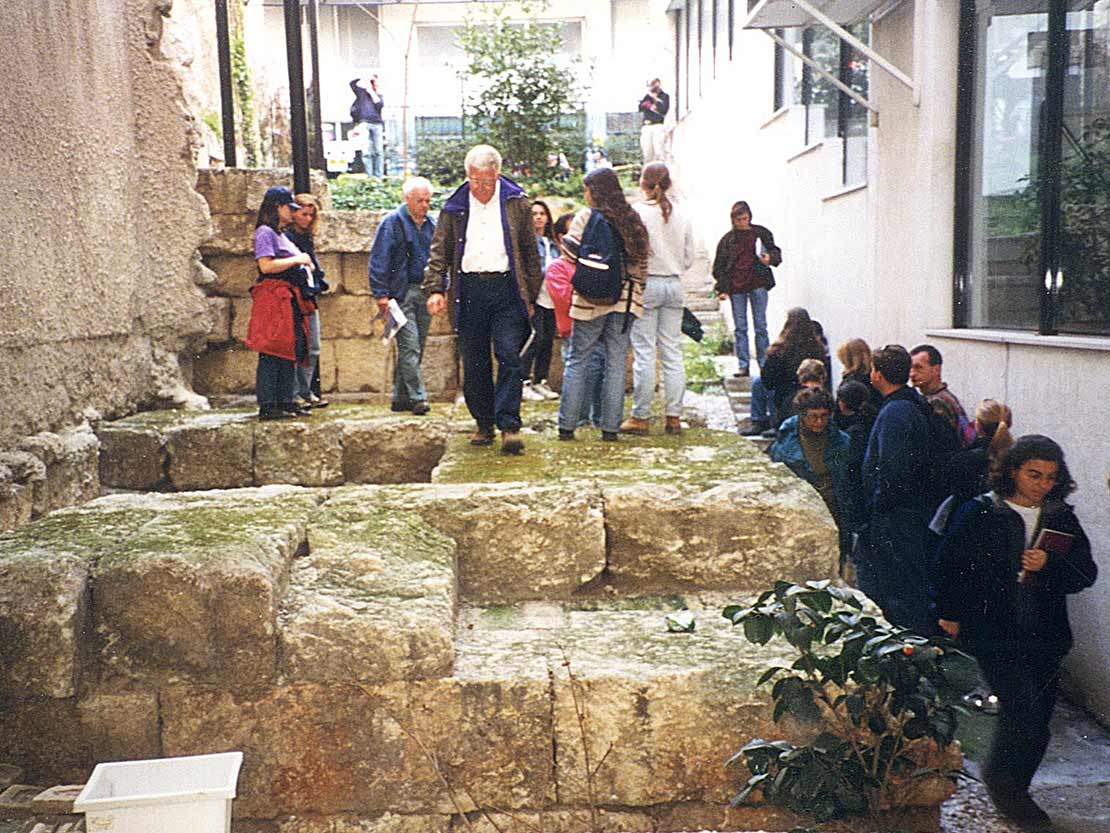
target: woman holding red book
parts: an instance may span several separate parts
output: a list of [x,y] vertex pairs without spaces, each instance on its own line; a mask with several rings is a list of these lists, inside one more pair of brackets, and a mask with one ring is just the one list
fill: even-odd
[[966,502],[958,509],[938,552],[940,578],[937,603],[940,627],[973,652],[992,690],[998,695],[1001,709],[993,744],[982,771],[983,780],[998,811],[1030,829],[1047,829],[1052,821],[1028,794],[1030,782],[1044,755],[1049,739],[1049,723],[1055,702],[1060,664],[1073,644],[1065,597],[1091,586],[1097,575],[1088,539],[1065,497],[1075,489],[1059,445],[1045,436],[1031,435],[1020,438],[1003,456],[991,492]]

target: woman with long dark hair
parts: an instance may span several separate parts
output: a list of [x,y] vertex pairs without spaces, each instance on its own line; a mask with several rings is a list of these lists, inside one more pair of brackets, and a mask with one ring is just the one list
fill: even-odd
[[804,308],[796,307],[788,310],[785,323],[778,337],[768,348],[761,370],[760,381],[771,397],[771,427],[777,429],[780,423],[791,415],[790,403],[798,388],[796,378],[798,367],[807,358],[823,360],[825,356],[825,348],[815,334],[808,312]]
[[1073,510],[1064,500],[1075,488],[1059,445],[1047,437],[1032,434],[1021,438],[1004,454],[992,482],[993,490],[960,506],[939,549],[938,626],[950,636],[957,639],[973,653],[1001,708],[992,746],[981,773],[991,799],[1002,815],[1032,829],[1047,829],[1052,821],[1029,795],[1029,786],[1047,748],[1061,662],[1072,646],[1073,638],[1068,620],[1066,597],[1090,587],[1098,576],[1088,539]]
[[252,302],[246,345],[259,353],[256,381],[256,393],[260,419],[267,420],[287,418],[309,413],[294,403],[296,363],[307,359],[308,350],[308,330],[305,317],[311,310],[302,297],[300,289],[313,265],[310,256],[300,251],[282,231],[291,224],[294,210],[298,208],[291,191],[285,187],[272,187],[266,192],[258,214],[253,244],[259,277],[251,290]]
[[[541,282],[540,290],[535,301],[531,323],[534,334],[532,343],[522,357],[523,399],[527,401],[541,401],[547,399],[557,399],[558,395],[547,385],[556,328],[554,305],[545,283]],[[549,207],[542,200],[534,200],[531,209],[542,273],[546,274],[548,266],[560,257],[559,245],[555,242],[552,217]]]
[[603,344],[605,351],[605,365],[602,382],[601,432],[603,441],[615,441],[623,418],[625,362],[629,346],[629,326],[643,312],[643,291],[649,247],[647,230],[641,218],[627,202],[616,173],[611,168],[598,168],[584,178],[585,199],[590,207],[579,212],[563,242],[564,248],[575,257],[592,212],[600,212],[619,239],[623,252],[623,282],[619,299],[612,303],[585,297],[576,291],[572,294],[571,317],[573,322],[570,351],[565,369],[558,421],[560,440],[572,440],[586,392],[586,366],[596,344]]
[[691,223],[683,211],[672,203],[669,196],[672,183],[668,168],[663,162],[652,162],[644,166],[640,179],[640,188],[644,200],[633,205],[647,229],[650,245],[644,294],[644,313],[631,327],[633,353],[633,406],[631,416],[621,424],[620,431],[632,434],[647,434],[650,426],[651,405],[655,391],[656,348],[663,369],[664,429],[667,433],[680,433],[680,420],[686,381],[681,342],[682,337],[683,295],[681,276],[694,261],[694,241]]

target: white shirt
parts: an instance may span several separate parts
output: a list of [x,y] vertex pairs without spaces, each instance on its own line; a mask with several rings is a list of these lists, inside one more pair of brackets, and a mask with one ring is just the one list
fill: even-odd
[[460,270],[465,273],[496,272],[509,272],[509,259],[505,249],[500,196],[501,185],[498,180],[493,197],[485,205],[476,200],[472,194],[469,197],[469,215],[464,252]]
[[647,230],[650,247],[647,263],[647,274],[654,276],[680,275],[692,266],[695,254],[695,246],[691,223],[677,206],[673,204],[669,220],[664,222],[661,209],[656,201],[636,202],[632,207],[640,216]]
[[1026,549],[1031,548],[1033,541],[1033,535],[1037,525],[1041,511],[1041,506],[1031,507],[1025,507],[1008,500],[1005,500],[1006,504],[1018,514],[1022,519],[1024,523],[1025,533],[1025,545]]

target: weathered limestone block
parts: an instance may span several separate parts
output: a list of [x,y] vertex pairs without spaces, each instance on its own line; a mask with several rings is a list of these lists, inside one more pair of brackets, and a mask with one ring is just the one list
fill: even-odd
[[46,465],[29,452],[14,451],[0,453],[0,531],[14,529],[30,521],[33,515],[34,499],[34,483],[46,478]]
[[34,515],[39,516],[58,508],[76,505],[99,496],[98,456],[99,442],[90,428],[86,425],[77,428],[64,430],[56,434],[41,433],[20,441],[19,449],[38,458],[45,465],[45,478],[34,481]]
[[368,264],[368,253],[361,253],[357,251],[344,250],[342,257],[342,285],[345,293],[358,296],[372,295],[369,285]]
[[297,421],[258,423],[254,431],[254,480],[259,484],[283,483],[306,486],[323,486],[338,485],[343,482],[343,426],[332,420],[328,421],[305,419]]
[[232,300],[224,297],[211,296],[206,299],[211,323],[211,328],[207,338],[208,344],[224,344],[232,339],[231,327],[231,316]]
[[253,463],[255,422],[251,414],[241,413],[200,415],[181,425],[172,427],[166,431],[165,440],[168,457],[167,473],[172,487],[179,491],[244,487],[254,484]]
[[341,294],[327,294],[320,299],[321,330],[326,332],[329,338],[345,339],[372,336],[371,320],[378,312],[370,297]]
[[340,252],[323,252],[317,249],[317,261],[325,273],[325,280],[329,283],[328,295],[335,294],[342,290],[342,257]]
[[609,568],[617,588],[637,593],[698,589],[744,591],[768,586],[778,579],[800,581],[835,576],[838,548],[836,528],[820,496],[792,473],[752,468],[736,482],[716,484],[704,490],[659,481],[640,484],[602,486],[610,548]]
[[[316,241],[317,251],[347,253],[368,253],[372,245],[378,224],[386,212],[351,210],[330,210],[322,214]],[[363,270],[363,282],[366,283],[367,273]]]
[[583,483],[574,488],[552,486],[530,487],[517,483],[478,486],[465,484],[430,487],[347,488],[334,492],[328,506],[363,505],[368,504],[416,511],[431,525],[457,543],[459,596],[468,601],[495,603],[531,599],[567,599],[600,576],[605,568],[605,530],[598,490]]
[[[298,816],[279,820],[260,830],[276,833],[452,833],[451,817],[446,815],[414,814],[401,815],[388,812],[378,816],[364,817],[350,815],[315,817]],[[255,828],[251,827],[246,833],[251,833]]]
[[[452,784],[466,784],[478,805],[511,809],[548,806],[555,798],[551,757],[551,710],[547,680],[463,683],[454,678],[370,686],[302,684],[235,694],[200,687],[174,686],[162,691],[163,752],[172,756],[241,748],[245,753],[235,813],[240,818],[270,818],[291,814],[320,815],[338,813],[450,814],[455,811],[429,755],[434,754],[442,773]],[[465,809],[474,808],[469,798],[458,796]]]
[[447,445],[449,428],[446,420],[424,417],[389,417],[372,420],[342,419],[343,469],[343,481],[352,484],[378,484],[428,482]]
[[224,214],[212,214],[209,237],[201,244],[200,250],[207,265],[219,274],[218,270],[209,259],[214,255],[234,255],[252,257],[253,237],[256,219],[256,213]]
[[[247,298],[235,298],[231,300],[230,319],[230,328],[231,338],[240,345],[245,341],[247,336],[253,300],[248,296]],[[257,356],[252,350],[252,355]]]
[[276,664],[276,612],[292,558],[305,542],[307,520],[317,503],[315,495],[290,487],[269,487],[238,492],[208,492],[198,496],[130,496],[140,505],[159,507],[159,515],[111,552],[101,556],[92,573],[95,623],[102,645],[99,657],[102,673],[159,682],[176,679],[193,680],[236,688],[262,684],[273,678]]
[[[426,342],[421,364],[421,374],[427,390],[431,393],[454,392],[460,385],[459,359],[456,348],[456,339],[454,335],[429,336]],[[436,315],[433,320],[441,317]]]
[[[270,187],[277,185],[292,187],[292,171],[288,168],[204,168],[197,170],[196,189],[208,203],[211,214],[256,214],[266,190]],[[310,190],[321,202],[325,210],[330,209],[331,203],[326,177],[318,171],[310,171]]]
[[388,391],[392,383],[390,368],[389,354],[378,338],[328,339],[334,350],[337,389],[342,392],[377,392]]
[[154,489],[165,477],[167,458],[162,431],[156,426],[123,420],[102,424],[97,432],[100,442],[99,471],[100,482],[104,487],[145,491]]
[[198,393],[207,395],[221,393],[248,393],[254,390],[258,358],[258,354],[241,346],[211,349],[194,357],[193,374],[194,387]]
[[88,575],[93,559],[119,545],[153,516],[150,512],[97,511],[93,509],[86,511],[79,509],[62,510],[0,537],[0,698],[50,697],[63,698],[74,695],[87,635],[89,602]]
[[429,336],[450,335],[454,335],[455,331],[453,326],[450,312],[445,312],[444,314],[432,316],[429,331]]
[[319,370],[321,390],[323,394],[337,391],[337,372],[334,342],[326,339],[321,341],[321,349],[318,366]]
[[258,268],[255,260],[249,252],[239,254],[210,254],[205,256],[204,262],[217,276],[217,282],[207,289],[213,295],[241,298],[249,298],[249,290],[258,277]]
[[336,512],[325,505],[313,519],[309,529],[309,555],[294,561],[289,589],[282,604],[279,621],[283,677],[290,681],[355,681],[374,683],[448,676],[452,670],[455,604],[454,542],[435,531],[414,513],[386,510],[369,503],[360,509],[347,505]]

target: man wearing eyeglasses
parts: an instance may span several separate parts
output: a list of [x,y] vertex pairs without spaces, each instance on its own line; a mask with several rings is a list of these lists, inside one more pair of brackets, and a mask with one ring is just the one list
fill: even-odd
[[[520,354],[530,333],[529,317],[543,277],[535,239],[529,199],[520,186],[501,174],[501,155],[490,145],[477,145],[468,152],[465,162],[467,180],[445,202],[433,240],[423,285],[429,314],[444,314],[450,296],[463,364],[465,401],[478,426],[469,443],[480,447],[493,444],[495,427],[502,433],[501,452],[507,454],[520,454],[524,447],[521,437],[522,364]],[[499,367],[494,383],[491,345]]]

